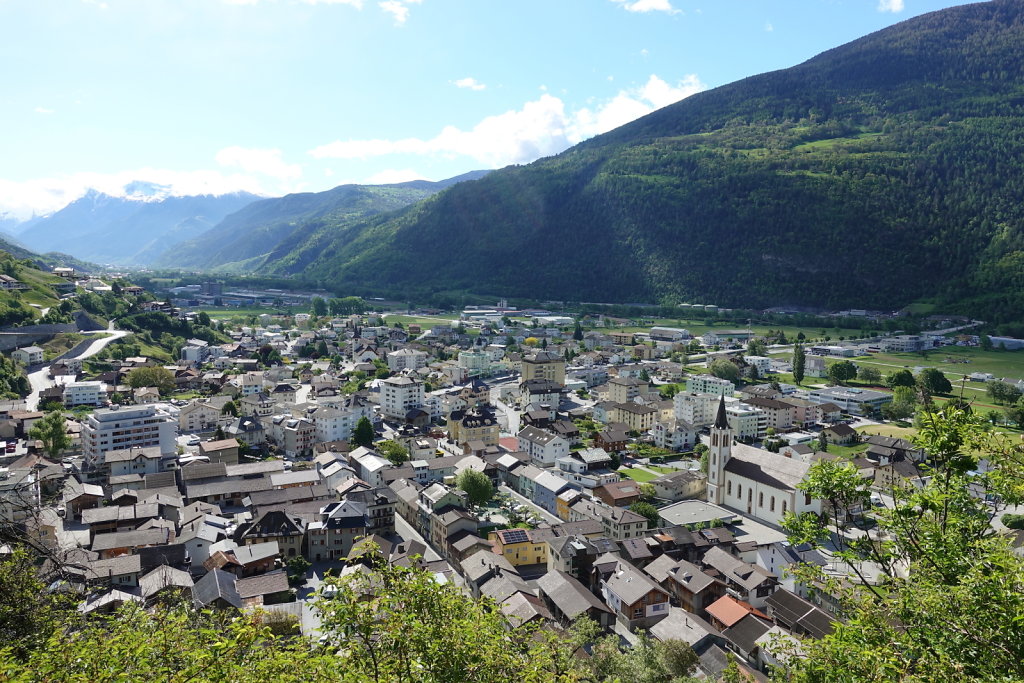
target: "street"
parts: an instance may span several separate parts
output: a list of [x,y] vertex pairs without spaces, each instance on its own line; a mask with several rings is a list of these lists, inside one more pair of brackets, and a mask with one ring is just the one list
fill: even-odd
[[[38,410],[40,392],[55,385],[49,374],[49,364],[44,364],[42,367],[28,374],[31,392],[26,398],[26,410],[31,411]],[[95,339],[86,349],[73,358],[77,359],[85,359],[97,354],[109,344],[128,335],[126,331],[112,329],[113,322],[108,330],[97,332],[83,332],[82,335],[104,335],[103,337]]]

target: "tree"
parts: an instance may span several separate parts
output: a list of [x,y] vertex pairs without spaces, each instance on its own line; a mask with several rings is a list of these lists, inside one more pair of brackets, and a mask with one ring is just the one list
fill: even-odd
[[821,452],[828,452],[828,443],[827,432],[823,429],[819,434],[817,450]]
[[57,410],[48,413],[34,424],[29,433],[29,439],[41,441],[43,445],[43,449],[51,459],[55,459],[67,448],[71,446],[71,439],[67,432],[66,420],[62,411]]
[[767,356],[767,345],[763,339],[753,339],[747,343],[747,354],[755,356]]
[[152,367],[141,367],[131,370],[126,376],[125,380],[128,385],[134,388],[147,387],[156,387],[162,395],[173,393],[176,387],[174,374],[165,368],[157,366]]
[[490,479],[482,472],[468,468],[466,468],[456,477],[456,484],[458,488],[466,493],[468,501],[474,505],[481,505],[491,500],[494,494],[494,488]]
[[919,373],[917,377],[917,382],[918,386],[931,395],[938,394],[949,394],[952,390],[952,385],[943,372],[935,368],[927,368]]
[[882,378],[881,373],[878,369],[867,365],[862,365],[858,367],[857,374],[857,378],[862,381],[867,383],[876,384],[880,382]]
[[979,342],[981,350],[989,351],[993,350],[993,344],[989,335],[985,334],[981,334],[979,337]]
[[208,313],[204,311],[200,311],[197,316],[197,323],[206,327],[210,327],[212,322],[210,317]]
[[395,466],[399,466],[409,460],[409,453],[407,449],[400,444],[392,440],[386,440],[376,445],[376,450],[384,457]]
[[829,366],[827,375],[830,381],[835,384],[842,385],[847,381],[855,378],[857,374],[857,368],[851,361],[845,360],[836,362]]
[[306,558],[301,555],[297,555],[288,559],[286,564],[289,584],[293,586],[298,586],[305,582],[307,572],[311,564]]
[[[805,376],[805,372],[806,354],[801,344],[795,344],[794,349],[792,363],[792,372],[795,382],[800,386]],[[803,338],[802,331],[798,336],[799,340]]]
[[649,502],[639,501],[632,504],[629,509],[634,512],[648,518],[648,528],[651,529],[657,528],[660,522],[660,515],[657,508]]
[[530,336],[523,340],[523,345],[533,348],[539,344],[539,340],[535,337]]
[[584,335],[579,321],[576,321],[574,327],[573,335],[572,338],[577,341],[583,341]]
[[[819,567],[803,566],[796,570],[798,580],[809,581],[839,598],[843,619],[834,624],[834,631],[820,640],[802,641],[807,657],[790,660],[787,681],[860,680],[954,681],[975,680],[1017,680],[1024,677],[1024,639],[1019,637],[1020,614],[1024,614],[1024,559],[1014,554],[1010,544],[990,523],[1005,505],[1018,505],[1024,498],[1024,444],[984,431],[979,417],[948,406],[927,416],[914,443],[929,454],[928,477],[918,486],[893,485],[888,492],[893,502],[873,512],[877,528],[869,533],[847,533],[854,522],[842,515],[823,520],[815,515],[787,515],[785,525],[792,543],[832,544],[834,556],[844,564],[844,575],[829,577]],[[818,461],[798,487],[813,498],[830,501],[835,510],[866,499],[868,482],[861,480],[852,464]],[[882,584],[861,571],[867,562]],[[978,467],[983,458],[990,467]]]
[[366,416],[360,418],[353,432],[351,440],[353,445],[369,447],[373,444],[375,437],[375,433],[372,424]]
[[1007,404],[1012,404],[1021,398],[1021,392],[1016,386],[1003,381],[993,380],[986,383],[986,391],[989,397],[998,403]]
[[707,445],[699,442],[694,448],[694,453],[699,455],[700,462],[699,463],[701,472],[706,475],[708,474],[709,460],[709,449]]
[[315,295],[311,300],[312,312],[315,317],[325,317],[328,313],[328,305],[325,299]]
[[1017,402],[1005,408],[1004,412],[1008,421],[1020,427],[1024,427],[1024,398],[1022,398],[1017,400]]
[[893,400],[883,405],[881,410],[884,417],[890,420],[904,420],[912,416],[917,406],[917,394],[913,388],[904,386],[897,386],[893,391]]
[[571,653],[583,643],[572,634],[551,633],[532,625],[512,627],[499,609],[493,609],[487,601],[467,598],[454,583],[438,583],[430,573],[411,565],[407,567],[380,562],[368,573],[354,573],[341,579],[328,579],[326,583],[336,586],[337,595],[317,601],[316,607],[321,616],[321,633],[343,650],[337,664],[354,681],[490,682],[515,680],[530,681],[567,681],[580,679],[579,663]]
[[890,388],[894,389],[899,386],[910,387],[916,387],[916,382],[914,377],[910,370],[905,369],[901,369],[889,374],[886,378],[886,385]]
[[736,364],[726,359],[720,358],[713,361],[710,367],[710,373],[716,377],[733,382],[739,381],[739,369]]
[[234,400],[226,402],[221,410],[221,415],[230,415],[236,417],[239,415],[239,406]]
[[645,482],[638,485],[641,497],[644,502],[651,502],[656,496],[656,489],[652,483]]

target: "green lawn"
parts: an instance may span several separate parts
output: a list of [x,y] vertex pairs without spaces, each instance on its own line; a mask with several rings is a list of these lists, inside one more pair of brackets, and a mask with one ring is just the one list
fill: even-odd
[[858,453],[862,452],[867,449],[868,444],[857,444],[846,446],[829,443],[827,446],[827,451],[832,454],[844,456],[853,456]]
[[419,325],[424,329],[448,322],[454,323],[458,321],[458,316],[453,316],[421,317],[413,316],[388,314],[385,319],[388,325],[392,326],[396,323],[400,323],[406,326],[413,324]]
[[[757,335],[765,334],[768,330],[782,330],[791,341],[795,340],[797,335],[801,332],[809,339],[830,336],[834,341],[841,337],[861,337],[866,333],[862,330],[844,329],[813,327],[801,327],[782,325],[753,324],[750,329]],[[708,325],[702,320],[656,319],[655,326],[681,327],[686,329],[695,336],[699,336],[709,331],[717,334],[727,330],[746,329],[746,325],[736,321],[723,324]],[[608,328],[603,331],[649,332],[650,326],[638,327]],[[602,331],[599,327],[596,331]]]
[[[241,307],[237,308],[211,307],[202,307],[194,310],[201,311],[205,311],[211,319],[220,320],[224,320],[238,318],[247,318],[264,314],[275,315],[282,314],[285,309],[272,307]],[[291,314],[298,312],[307,312],[296,306],[291,308]]]
[[[927,356],[923,356],[919,353],[881,353],[853,359],[855,363],[878,366],[884,375],[901,368],[928,367],[937,368],[953,380],[974,372],[987,372],[999,377],[1024,378],[1024,350],[1016,351],[985,351],[975,347],[946,347],[928,352]],[[972,383],[983,390],[984,385],[980,383]],[[966,386],[973,386],[970,382]]]
[[909,439],[917,434],[917,430],[911,427],[902,427],[894,425],[884,424],[882,425],[872,425],[858,428],[858,431],[863,434],[888,436],[900,438]]
[[653,464],[645,465],[645,468],[661,474],[670,474],[679,471],[675,468],[667,467]]
[[631,479],[639,483],[643,483],[651,481],[659,475],[640,469],[628,468],[619,469],[618,471],[620,475]]

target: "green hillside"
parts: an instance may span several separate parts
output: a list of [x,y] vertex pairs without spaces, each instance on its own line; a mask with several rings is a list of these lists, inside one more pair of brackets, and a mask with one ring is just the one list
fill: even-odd
[[54,287],[65,281],[52,273],[38,269],[31,258],[19,258],[6,251],[0,251],[0,273],[16,279],[27,288],[10,290],[0,289],[0,327],[33,323],[42,317],[41,309],[60,306],[59,294]]
[[418,181],[388,185],[343,185],[324,192],[295,194],[255,202],[228,216],[212,229],[165,252],[156,263],[160,266],[208,269],[229,272],[260,272],[266,260],[274,261],[277,271],[284,269],[300,270],[318,249],[325,231],[341,231],[379,213],[392,211],[424,199],[462,179],[481,176],[484,172],[475,172],[440,182]]
[[463,183],[418,204],[358,224],[330,225],[286,254],[283,245],[260,265],[265,272],[291,273],[350,292],[359,288],[409,296],[441,289],[590,301],[703,301],[728,306],[802,305],[895,308],[920,299],[996,321],[1021,317],[1024,300],[1024,3],[997,0],[924,15],[834,49],[791,69],[760,75],[697,95],[550,158],[497,171],[476,182]]

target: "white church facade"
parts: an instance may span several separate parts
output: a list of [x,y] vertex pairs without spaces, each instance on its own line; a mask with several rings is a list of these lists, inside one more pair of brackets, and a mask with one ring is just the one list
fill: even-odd
[[778,526],[788,512],[800,513],[810,511],[820,514],[822,510],[822,501],[811,498],[795,487],[807,476],[810,464],[778,454],[733,442],[733,434],[728,422],[723,398],[719,403],[718,415],[710,431],[707,496],[709,502],[728,507],[759,521]]

